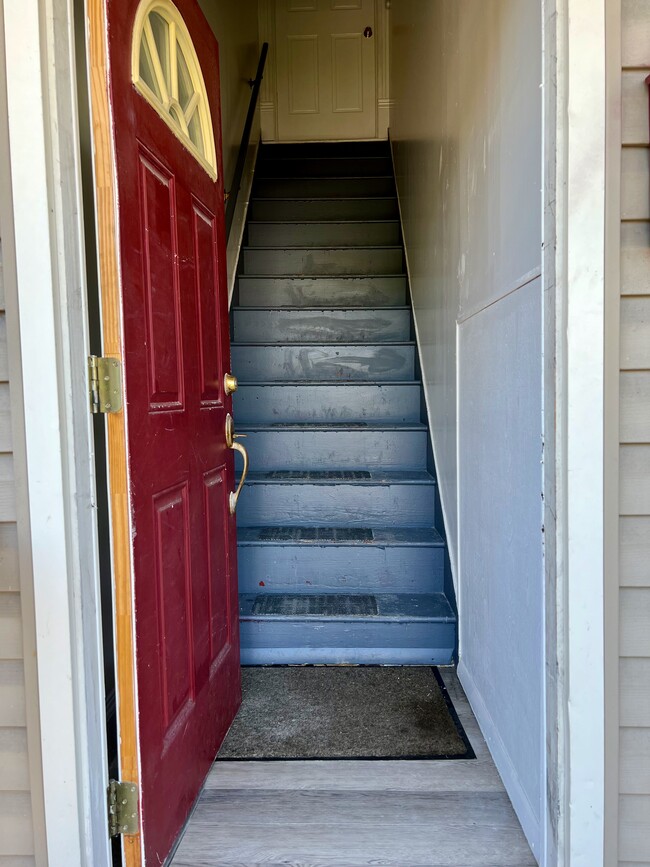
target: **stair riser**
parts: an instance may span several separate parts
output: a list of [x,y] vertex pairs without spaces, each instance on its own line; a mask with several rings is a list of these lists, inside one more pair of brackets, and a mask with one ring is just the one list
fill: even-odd
[[393,179],[389,177],[381,178],[290,178],[267,179],[261,178],[255,182],[253,190],[253,198],[265,198],[269,197],[278,198],[335,198],[372,197],[376,196],[385,197],[395,196],[395,185]]
[[387,198],[341,198],[333,200],[312,198],[313,199],[256,199],[251,202],[249,214],[251,220],[266,221],[309,220],[384,220],[397,219],[399,215],[397,200],[393,195]]
[[420,384],[379,385],[280,385],[252,385],[242,384],[233,399],[233,414],[238,424],[285,422],[355,422],[359,421],[376,422],[420,422]]
[[403,257],[402,250],[398,248],[367,248],[335,249],[329,248],[289,249],[247,248],[243,254],[244,273],[254,275],[316,275],[357,274],[361,275],[374,274],[401,274],[403,269]]
[[260,152],[260,162],[280,158],[290,158],[343,157],[359,157],[363,156],[376,157],[390,157],[391,153],[388,141],[381,141],[314,142],[286,143],[272,143],[262,145]]
[[265,526],[364,527],[382,526],[403,527],[434,527],[435,493],[432,485],[416,485],[396,484],[392,485],[314,484],[255,483],[247,487],[239,502],[237,521],[239,526]]
[[371,623],[356,624],[352,622],[301,622],[242,621],[240,627],[242,665],[281,664],[372,664],[441,665],[450,664],[455,637],[454,623],[406,623],[384,622],[378,618]]
[[411,345],[366,346],[341,344],[340,346],[271,346],[233,345],[231,350],[233,370],[242,382],[314,380],[334,381],[339,380],[351,380],[360,381],[369,380],[390,382],[411,380],[414,375],[415,347]]
[[401,342],[410,340],[410,311],[406,309],[398,310],[373,309],[361,310],[274,310],[264,309],[258,310],[236,309],[233,314],[234,340],[241,342],[276,342],[280,343],[329,342],[351,343],[356,342],[379,342],[383,340],[391,342]]
[[253,246],[299,247],[310,246],[321,247],[334,246],[368,246],[397,245],[400,239],[399,224],[390,222],[362,223],[328,222],[330,223],[272,223],[262,224],[250,223],[248,229],[248,245]]
[[298,159],[285,160],[281,159],[260,160],[256,173],[256,178],[299,177],[314,178],[318,177],[339,178],[346,177],[387,176],[392,172],[392,165],[390,157],[382,157],[365,156],[361,157],[305,157]]
[[359,429],[353,430],[290,430],[250,431],[246,444],[252,466],[257,472],[297,469],[324,470],[345,469],[426,470],[427,444],[426,430],[394,430],[380,431]]
[[429,546],[378,546],[362,545],[348,546],[270,545],[239,545],[238,552],[239,589],[241,593],[319,592],[324,593],[421,593],[442,592],[444,584],[444,548]]
[[281,277],[259,278],[241,276],[239,280],[239,306],[302,306],[306,307],[321,306],[371,307],[384,306],[400,306],[406,304],[406,277],[384,277],[380,276],[348,278],[285,278]]

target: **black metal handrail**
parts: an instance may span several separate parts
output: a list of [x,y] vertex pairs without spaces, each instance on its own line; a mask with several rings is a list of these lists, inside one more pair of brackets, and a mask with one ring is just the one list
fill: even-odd
[[269,45],[266,41],[262,46],[255,79],[249,79],[249,84],[252,89],[250,101],[232,181],[226,203],[226,234],[228,237],[232,224],[237,200],[240,188],[247,155],[257,102],[268,52]]

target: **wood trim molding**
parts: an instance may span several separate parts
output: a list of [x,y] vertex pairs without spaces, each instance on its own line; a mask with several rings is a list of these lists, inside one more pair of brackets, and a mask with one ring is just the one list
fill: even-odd
[[620,747],[619,656],[620,579],[619,567],[620,395],[620,305],[621,283],[621,202],[622,118],[621,113],[622,89],[622,0],[605,0],[605,85],[607,105],[605,135],[605,174],[604,369],[604,589],[604,687],[605,697],[604,720],[604,864],[617,864],[619,856],[619,751]]
[[[111,528],[119,740],[120,775],[123,780],[139,784],[139,755],[137,735],[137,710],[133,605],[133,579],[131,557],[131,532],[129,512],[125,409],[119,413],[107,415],[107,450]],[[103,0],[88,0],[89,66],[92,133],[94,144],[94,161],[99,275],[104,356],[122,358],[121,300],[118,255],[118,231],[116,217],[116,197],[110,111],[109,104],[105,10]],[[139,867],[142,863],[142,841],[141,834],[123,837],[124,867]]]

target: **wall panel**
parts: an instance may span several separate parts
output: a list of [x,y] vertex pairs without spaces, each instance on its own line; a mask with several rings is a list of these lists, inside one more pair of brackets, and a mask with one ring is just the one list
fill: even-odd
[[619,535],[619,645],[620,651],[619,867],[641,866],[650,863],[650,162],[648,122],[648,91],[644,80],[650,70],[650,0],[622,0],[622,67],[621,84],[622,112],[621,224],[620,390]]
[[439,485],[459,607],[460,661],[459,673],[525,831],[538,858],[541,854],[544,788],[543,698],[542,371],[542,287],[541,283],[542,211],[542,3],[514,0],[400,0],[390,6],[391,136],[415,319]]

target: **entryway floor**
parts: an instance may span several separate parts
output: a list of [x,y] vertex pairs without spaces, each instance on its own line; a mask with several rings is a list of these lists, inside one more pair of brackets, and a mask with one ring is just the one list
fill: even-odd
[[536,864],[453,668],[441,668],[441,673],[457,712],[476,754],[476,760],[352,761],[218,761],[213,768],[170,867],[369,867],[532,867]]

